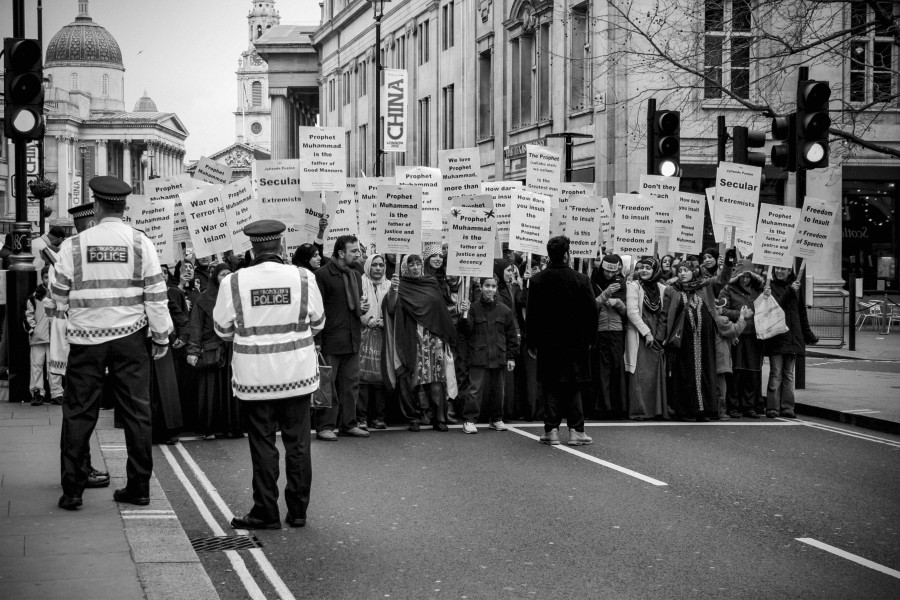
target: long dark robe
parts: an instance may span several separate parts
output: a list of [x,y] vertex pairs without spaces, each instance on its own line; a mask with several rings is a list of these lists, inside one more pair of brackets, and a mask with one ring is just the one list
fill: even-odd
[[[635,372],[627,374],[628,384],[628,417],[635,419],[646,419],[659,417],[667,420],[668,414],[666,397],[665,374],[666,367],[665,354],[652,347],[648,348],[641,338],[639,344]],[[659,312],[652,312],[643,305],[642,310],[642,318],[652,331],[656,331]]]
[[[163,357],[157,360],[150,359],[151,369],[150,392],[153,424],[152,435],[155,442],[163,442],[179,432],[183,425],[181,406],[173,356],[170,348]],[[148,338],[146,351],[150,352],[150,342]]]
[[[693,310],[696,319],[691,319],[685,313],[680,349],[669,354],[668,361],[671,377],[668,392],[670,406],[677,415],[683,417],[696,415],[702,412],[712,413],[717,410],[716,354],[715,341],[715,322],[706,306],[702,303],[694,310],[684,305],[679,291],[677,300],[680,304],[679,310]],[[699,322],[700,328],[699,334],[695,337],[695,331]],[[695,294],[687,293],[688,301]]]

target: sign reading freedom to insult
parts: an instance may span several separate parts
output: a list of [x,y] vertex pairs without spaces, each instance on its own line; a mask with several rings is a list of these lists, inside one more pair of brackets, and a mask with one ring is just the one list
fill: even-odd
[[527,159],[526,168],[526,190],[529,192],[543,194],[550,199],[551,208],[556,207],[559,202],[562,160],[560,155],[542,146],[530,144],[526,146]]
[[454,206],[451,210],[449,224],[449,249],[447,271],[448,275],[467,277],[489,277],[493,275],[493,255],[496,233],[496,223],[490,210],[475,208]]
[[791,255],[798,258],[813,259],[819,257],[829,236],[829,230],[839,210],[839,205],[835,202],[828,202],[806,196],[801,214],[801,218],[792,244]]
[[705,196],[681,192],[678,196],[674,217],[672,233],[669,243],[668,251],[688,254],[699,255],[702,249],[704,222],[704,214]]
[[259,218],[264,219],[273,219],[281,221],[288,225],[296,223],[300,215],[301,203],[300,196],[299,161],[295,159],[284,159],[282,160],[258,161],[254,162],[254,186],[256,190],[259,209]]
[[564,235],[568,235],[567,225],[569,221],[568,212],[568,204],[571,199],[575,197],[581,197],[594,194],[594,183],[576,182],[564,182],[560,184],[560,191],[559,200],[557,204],[551,208],[551,214],[550,237]]
[[499,242],[509,242],[509,236],[511,208],[512,202],[517,198],[518,194],[523,188],[522,183],[517,181],[502,181],[498,182],[482,182],[481,187],[482,193],[490,193],[493,197],[495,212],[495,216],[497,224],[497,234]]
[[615,206],[615,232],[614,253],[621,255],[645,256],[653,254],[654,236],[655,226],[653,205],[650,199],[637,194],[616,194],[614,198]]
[[346,157],[344,145],[345,131],[343,127],[299,127],[300,190],[306,191],[315,190],[322,190],[343,191],[346,184]]
[[395,170],[396,185],[419,186],[422,191],[422,238],[424,242],[440,242],[442,238],[443,219],[442,214],[442,199],[443,195],[441,171],[438,169],[419,166],[402,166],[398,165]]
[[219,195],[220,188],[216,185],[180,194],[180,198],[186,216],[193,247],[196,256],[201,258],[232,249],[231,238],[224,206]]
[[591,195],[571,197],[567,209],[568,220],[566,228],[567,235],[570,239],[570,255],[574,258],[580,258],[591,259],[596,257],[600,246],[601,224],[601,210],[602,198]]
[[134,219],[134,225],[143,231],[148,238],[154,243],[160,264],[172,265],[176,262],[174,249],[175,243],[173,239],[174,217],[176,210],[176,205],[180,205],[180,199],[171,199],[159,200],[141,209]]
[[801,212],[800,208],[768,204],[763,204],[760,208],[760,212],[753,249],[753,263],[788,268],[792,267],[792,260],[790,253],[792,243]]
[[715,223],[731,226],[743,229],[751,229],[756,219],[759,202],[761,175],[762,171],[761,167],[725,162],[721,162],[717,168],[715,200]]
[[377,209],[377,228],[376,245],[379,253],[394,253],[401,255],[420,253],[422,248],[421,231],[421,216],[422,190],[417,187],[390,185],[379,185],[377,189],[378,202]]
[[640,176],[639,194],[652,200],[654,211],[655,234],[659,236],[672,236],[676,203],[678,198],[680,178],[676,177],[666,177],[646,174]]
[[550,214],[551,209],[549,197],[526,191],[519,191],[511,209],[510,234],[509,248],[514,250],[542,255],[546,255],[546,245],[549,240]]
[[193,178],[199,180],[218,185],[223,185],[227,184],[231,181],[232,173],[232,168],[226,165],[217,162],[207,157],[203,156],[198,163]]

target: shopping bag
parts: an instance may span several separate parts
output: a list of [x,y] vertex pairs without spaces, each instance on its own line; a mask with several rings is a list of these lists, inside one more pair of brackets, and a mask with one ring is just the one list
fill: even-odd
[[334,395],[333,368],[325,363],[324,358],[321,353],[317,352],[317,356],[319,373],[319,388],[312,394],[311,403],[312,410],[320,410],[331,409]]
[[783,310],[777,302],[774,297],[761,294],[754,302],[754,321],[756,332],[758,339],[765,340],[789,331],[787,326],[785,314]]
[[383,381],[381,369],[381,360],[383,336],[383,331],[379,328],[367,328],[362,331],[362,334],[359,354],[360,360],[360,382],[368,384],[381,384]]

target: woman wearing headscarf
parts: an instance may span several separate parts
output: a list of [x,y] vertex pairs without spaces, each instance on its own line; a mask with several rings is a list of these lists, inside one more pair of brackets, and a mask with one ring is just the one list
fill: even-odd
[[[746,326],[731,350],[733,374],[731,384],[727,385],[727,405],[729,418],[739,418],[743,416],[755,419],[760,418],[760,413],[757,409],[761,384],[761,369],[763,361],[763,341],[757,338],[753,319],[748,319]],[[733,321],[737,321],[744,306],[752,310],[758,297],[763,290],[764,279],[756,273],[751,261],[743,261],[735,270],[735,274],[726,287],[719,293],[719,299],[725,303],[721,313]]]
[[661,281],[662,273],[660,262],[652,257],[644,257],[636,263],[634,280],[627,282],[626,312],[628,319],[626,339],[625,367],[628,374],[628,418],[636,419],[668,418],[666,395],[665,358],[661,344],[665,334],[661,328],[662,320],[660,316],[666,287]]
[[[516,266],[504,259],[494,259],[494,279],[497,284],[496,301],[509,308],[516,323],[518,348],[515,360],[518,369],[524,363],[521,359],[522,347],[520,334],[524,321],[520,321],[524,307],[522,279]],[[517,377],[516,372],[506,370],[503,375],[504,379],[504,397],[503,402],[504,416],[508,421],[518,417],[522,414],[522,409],[518,406],[516,400],[517,396],[515,382]]]
[[196,392],[197,386],[195,374],[186,361],[191,306],[196,302],[197,296],[195,285],[195,275],[192,263],[184,261],[176,265],[173,278],[167,287],[168,308],[175,329],[170,341],[174,369],[181,406],[181,411],[184,428],[188,430],[194,430],[196,410]]
[[233,437],[243,437],[239,402],[233,395],[231,378],[231,342],[225,342],[215,333],[213,315],[221,281],[232,272],[229,262],[218,263],[212,270],[205,292],[198,299],[191,313],[190,330],[190,340],[188,346],[188,364],[196,369],[198,381],[198,430],[207,440],[218,434]]
[[625,280],[621,273],[623,266],[622,258],[615,254],[609,254],[600,261],[599,267],[592,270],[591,281],[599,313],[598,328],[596,342],[592,351],[592,372],[595,390],[594,410],[605,418],[621,419],[626,415],[625,396],[625,367],[624,362],[625,342],[624,319],[626,312],[626,287]]
[[375,253],[369,256],[364,265],[364,273],[362,277],[362,295],[369,300],[369,309],[360,317],[363,328],[360,345],[360,390],[357,408],[357,423],[360,428],[386,429],[385,416],[385,388],[382,375],[381,362],[384,334],[384,322],[381,304],[390,291],[391,283],[385,276],[386,263],[383,255]]
[[306,243],[297,247],[292,257],[292,265],[304,268],[312,272],[316,271],[321,265],[321,254],[318,248],[312,244]]
[[446,416],[446,397],[455,395],[456,382],[451,347],[456,341],[456,330],[451,319],[444,296],[436,279],[423,273],[423,261],[418,255],[408,255],[401,263],[401,274],[394,276],[384,307],[386,341],[384,359],[388,379],[392,387],[398,389],[402,412],[410,422],[410,431],[419,431],[421,420],[428,418],[437,431],[447,431]]
[[[464,290],[461,277],[448,277],[445,268],[446,263],[444,251],[442,244],[438,242],[424,242],[423,247],[423,254],[425,258],[423,266],[425,275],[434,277],[445,301],[454,326],[459,334],[461,310],[459,305],[468,298],[460,298],[460,291]],[[467,363],[463,351],[454,344],[451,348],[454,356],[454,366],[459,392],[447,400],[447,409],[446,422],[450,424],[457,423],[455,416],[461,412],[467,401],[469,384]],[[470,301],[478,295],[474,293],[477,284],[474,279],[470,279],[471,284],[468,289]]]
[[674,266],[674,255],[668,254],[661,257],[660,262],[661,273],[659,281],[667,286],[670,280],[674,280],[676,276],[676,272]]

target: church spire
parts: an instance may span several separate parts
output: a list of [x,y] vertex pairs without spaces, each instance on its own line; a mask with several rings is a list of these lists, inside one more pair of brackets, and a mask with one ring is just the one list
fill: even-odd
[[249,34],[249,41],[251,45],[269,29],[274,26],[280,24],[280,13],[274,8],[275,0],[251,0],[251,8],[248,14]]

